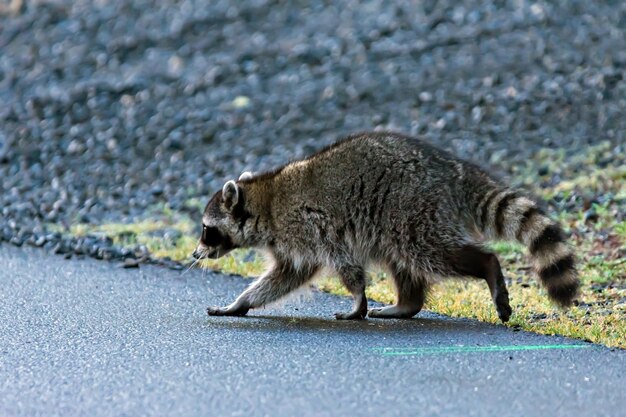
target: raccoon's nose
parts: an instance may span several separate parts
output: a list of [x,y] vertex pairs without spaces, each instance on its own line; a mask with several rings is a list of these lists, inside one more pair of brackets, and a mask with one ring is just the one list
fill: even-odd
[[197,250],[199,249],[195,249],[192,254],[192,256],[196,259],[200,259],[201,257],[201,255],[199,251]]

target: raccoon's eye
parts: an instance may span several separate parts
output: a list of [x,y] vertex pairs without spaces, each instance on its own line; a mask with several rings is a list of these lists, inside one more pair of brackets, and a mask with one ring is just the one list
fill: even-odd
[[218,229],[214,227],[210,227],[203,225],[202,235],[201,239],[204,244],[208,246],[216,246],[223,240],[221,234]]

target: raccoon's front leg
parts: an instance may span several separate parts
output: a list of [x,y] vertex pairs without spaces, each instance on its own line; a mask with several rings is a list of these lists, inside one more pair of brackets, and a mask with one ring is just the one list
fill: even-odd
[[364,319],[367,314],[367,299],[365,293],[366,281],[365,276],[365,272],[361,266],[347,265],[346,266],[338,267],[337,271],[343,283],[353,296],[354,302],[352,311],[346,313],[340,312],[335,313],[335,317],[339,320],[347,320]]
[[249,286],[233,303],[226,307],[209,307],[207,310],[208,315],[223,316],[243,316],[252,308],[258,308],[276,301],[304,284],[312,278],[318,268],[314,266],[304,265],[297,269],[291,262],[281,262],[276,264],[272,269]]

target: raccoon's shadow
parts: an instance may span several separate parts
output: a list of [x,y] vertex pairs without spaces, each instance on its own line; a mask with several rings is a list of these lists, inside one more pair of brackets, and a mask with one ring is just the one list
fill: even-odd
[[374,319],[347,321],[337,320],[332,317],[262,315],[249,315],[242,317],[209,317],[206,325],[214,328],[218,327],[233,330],[268,331],[321,332],[334,331],[338,332],[373,333],[418,332],[428,332],[432,331],[443,332],[483,332],[494,325],[467,319],[448,318],[444,316],[416,317],[409,319]]

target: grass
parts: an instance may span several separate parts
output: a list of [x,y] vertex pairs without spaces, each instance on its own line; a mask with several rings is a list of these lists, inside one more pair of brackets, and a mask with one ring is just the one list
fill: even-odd
[[[519,184],[538,184],[533,191],[546,201],[571,236],[571,242],[578,254],[582,292],[577,306],[564,311],[552,305],[530,270],[525,249],[518,244],[502,242],[493,243],[490,248],[498,254],[508,279],[513,315],[507,326],[552,335],[562,335],[603,344],[612,347],[626,348],[626,221],[623,217],[626,210],[626,167],[614,167],[598,170],[593,168],[599,154],[606,152],[606,145],[600,145],[569,165],[564,162],[562,152],[543,151],[537,158],[557,164],[551,170],[554,175],[568,176],[561,167],[577,166],[578,174],[569,176],[570,180],[551,183],[549,176],[538,178],[534,170],[527,167],[518,171],[513,182]],[[174,260],[186,262],[195,246],[198,233],[197,225],[184,215],[165,210],[155,219],[130,224],[74,225],[68,232],[76,236],[91,233],[102,233],[112,237],[115,243],[124,246],[145,245],[155,257],[168,257]],[[430,294],[426,304],[427,309],[454,317],[468,317],[491,323],[499,322],[486,285],[483,281],[463,280],[448,280],[435,287]],[[202,266],[247,277],[258,276],[264,269],[262,257],[250,250],[240,250],[220,260],[206,261]],[[386,303],[394,303],[394,293],[385,272],[375,269],[369,272],[368,298]],[[349,295],[338,279],[331,276],[319,278],[317,284],[320,289],[336,294]],[[172,230],[180,232],[174,239],[166,239],[155,231]],[[534,183],[523,175],[535,176]]]

